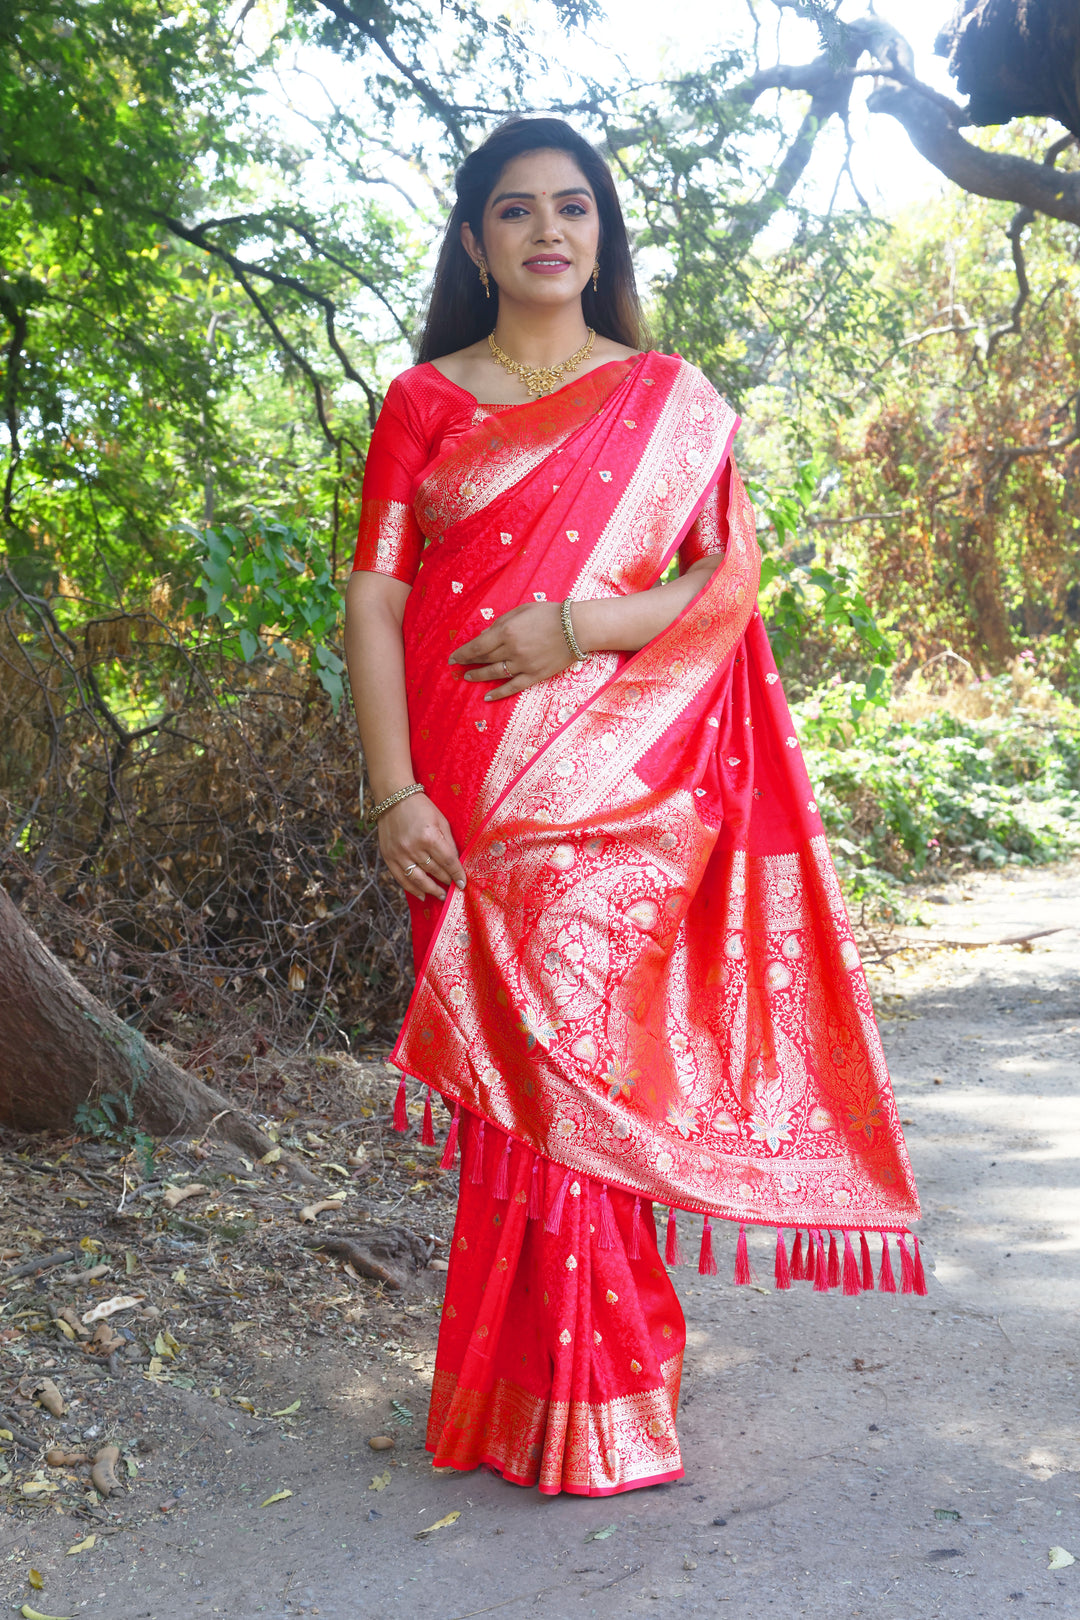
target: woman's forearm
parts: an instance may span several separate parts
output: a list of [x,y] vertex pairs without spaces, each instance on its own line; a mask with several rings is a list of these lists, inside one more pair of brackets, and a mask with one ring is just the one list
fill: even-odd
[[583,651],[636,651],[645,646],[671,624],[703,588],[722,559],[710,556],[695,563],[680,577],[647,590],[618,597],[573,602],[571,614],[575,638]]
[[410,587],[395,579],[364,570],[352,573],[346,592],[345,649],[354,706],[371,791],[377,802],[414,781],[409,739],[408,713],[405,684],[402,618]]

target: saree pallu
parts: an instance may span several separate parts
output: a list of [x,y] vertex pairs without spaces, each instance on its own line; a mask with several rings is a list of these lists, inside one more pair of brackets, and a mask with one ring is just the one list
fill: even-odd
[[[633,364],[605,367],[552,396],[482,421],[427,471],[414,505],[428,540],[403,621],[414,770],[453,828],[469,883],[439,906],[412,902],[419,977],[392,1062],[440,1091],[473,1138],[471,1115],[542,1165],[546,1193],[558,1207],[532,1219],[563,1246],[562,1222],[595,1203],[606,1239],[590,1232],[590,1280],[627,1263],[631,1231],[639,1253],[654,1252],[652,1201],[705,1215],[702,1269],[712,1269],[710,1217],[777,1227],[779,1286],[793,1275],[824,1289],[842,1279],[835,1233],[844,1240],[843,1290],[873,1285],[865,1233],[897,1234],[905,1288],[923,1286],[904,1239],[919,1208],[866,985],[816,807],[755,601],[760,556],[752,513],[729,453],[736,417],[694,366],[652,352]],[[603,653],[502,703],[489,704],[447,656],[519,602],[620,595],[654,586],[678,549],[724,552],[704,589],[666,631],[632,657]],[[617,1403],[666,1392],[673,1423],[672,1373],[642,1359],[647,1333],[629,1336],[585,1395],[580,1364],[569,1396],[552,1351],[548,1395],[512,1377],[501,1347],[495,1368],[464,1335],[482,1329],[475,1262],[452,1250],[444,1322],[428,1446],[437,1457],[484,1457],[514,1477],[554,1479],[553,1452],[533,1474],[483,1439],[492,1410],[537,1398],[608,1409],[596,1432],[615,1433]],[[569,1459],[562,1488],[603,1492],[674,1475],[661,1464],[637,1476],[626,1444],[594,1445],[586,1481]],[[460,1218],[479,1233],[521,1212],[484,1170],[479,1184],[465,1171]],[[556,1262],[529,1234],[527,1200],[520,1248],[491,1255],[535,1280]],[[512,1335],[533,1333],[537,1282],[528,1281],[528,1308],[514,1313]],[[587,1323],[574,1317],[573,1358],[590,1358]],[[455,1452],[453,1413],[468,1412],[469,1443]],[[789,1264],[782,1230],[806,1228],[807,1263],[799,1235]],[[745,1240],[739,1237],[736,1280],[748,1280]]]

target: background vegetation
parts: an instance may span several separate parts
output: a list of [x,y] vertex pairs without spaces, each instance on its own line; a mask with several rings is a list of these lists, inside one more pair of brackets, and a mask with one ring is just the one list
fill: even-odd
[[[847,110],[835,76],[868,49],[887,60],[879,23],[833,35],[813,70],[763,70],[750,43],[717,38],[688,71],[637,83],[614,62],[602,81],[569,68],[596,15],[590,0],[551,0],[512,22],[478,0],[437,9],[400,0],[359,8],[338,0],[160,5],[144,0],[46,0],[0,18],[0,331],[4,462],[0,472],[0,833],[4,882],[55,949],[126,1019],[209,1067],[242,1065],[260,1041],[378,1042],[400,1012],[410,979],[403,916],[364,830],[354,727],[341,693],[340,588],[349,567],[365,448],[386,382],[407,362],[455,161],[507,111],[555,105],[607,146],[634,229],[656,343],[696,361],[745,416],[740,456],[758,497],[773,637],[802,722],[823,810],[854,901],[894,909],[910,880],[978,864],[1040,861],[1069,852],[1079,839],[1080,361],[1076,225],[952,188],[912,218],[876,220],[841,173],[833,195],[802,183],[822,122]],[[1076,171],[1076,149],[1058,125],[1029,118],[987,136],[985,150]]]

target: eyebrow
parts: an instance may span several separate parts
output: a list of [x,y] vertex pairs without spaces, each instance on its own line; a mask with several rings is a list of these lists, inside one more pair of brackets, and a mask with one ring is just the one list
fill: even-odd
[[[536,200],[536,193],[513,192],[501,193],[492,200],[490,206],[494,207],[506,200]],[[553,198],[557,199],[583,195],[593,200],[591,191],[586,186],[570,188],[553,193]]]

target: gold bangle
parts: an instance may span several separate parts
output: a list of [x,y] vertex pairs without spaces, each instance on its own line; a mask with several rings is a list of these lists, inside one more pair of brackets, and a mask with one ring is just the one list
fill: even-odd
[[567,599],[562,603],[561,612],[561,620],[564,637],[575,662],[582,663],[589,655],[580,648],[574,633],[571,615],[571,600]]
[[422,784],[415,782],[392,794],[375,806],[367,819],[367,825],[370,829],[385,812],[400,802],[416,793],[424,792]]

